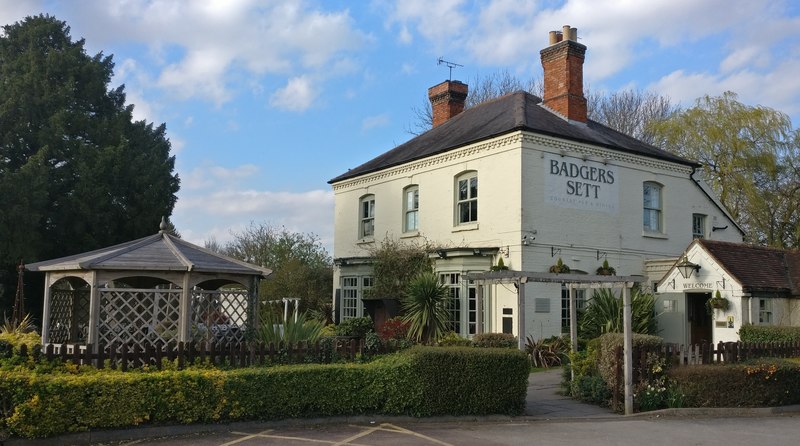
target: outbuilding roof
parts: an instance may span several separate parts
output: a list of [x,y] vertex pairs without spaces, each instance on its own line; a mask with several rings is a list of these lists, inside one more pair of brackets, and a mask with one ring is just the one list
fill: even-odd
[[788,293],[793,296],[800,296],[800,251],[794,250],[788,250],[713,240],[696,240],[716,261],[722,267],[738,281],[746,291],[755,292],[760,291],[784,293]]
[[187,271],[217,273],[227,273],[266,277],[271,274],[272,270],[225,256],[187,242],[163,230],[156,234],[135,240],[97,250],[51,260],[29,264],[24,267],[30,271],[102,270],[178,271]]
[[451,118],[442,124],[349,171],[330,180],[330,184],[448,151],[476,142],[520,130],[601,146],[609,149],[663,160],[694,167],[700,164],[675,155],[591,120],[585,123],[571,122],[542,106],[540,98],[524,91],[519,91],[474,106]]

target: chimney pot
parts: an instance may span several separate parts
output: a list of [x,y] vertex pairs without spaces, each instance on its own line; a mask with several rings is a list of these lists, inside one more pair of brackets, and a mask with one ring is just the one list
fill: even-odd
[[562,28],[563,40],[572,40],[571,37],[571,29],[569,25],[564,25]]
[[558,32],[556,31],[550,31],[549,34],[549,44],[552,45],[558,42],[559,41],[558,36]]

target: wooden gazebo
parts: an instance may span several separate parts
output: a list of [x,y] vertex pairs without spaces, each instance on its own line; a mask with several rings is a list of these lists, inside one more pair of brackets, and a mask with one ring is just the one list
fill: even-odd
[[136,344],[141,347],[179,341],[213,341],[219,343],[242,342],[258,324],[258,282],[271,274],[271,270],[227,257],[184,241],[166,231],[163,220],[160,231],[154,235],[86,253],[25,265],[28,271],[46,272],[42,325],[42,344]]

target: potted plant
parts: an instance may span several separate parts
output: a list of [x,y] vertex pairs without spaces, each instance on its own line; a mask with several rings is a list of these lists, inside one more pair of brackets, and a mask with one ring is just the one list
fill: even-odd
[[716,309],[720,309],[726,311],[729,307],[729,302],[726,298],[722,297],[720,292],[721,291],[717,290],[712,298],[707,301],[707,305],[709,310]]
[[509,267],[505,265],[502,257],[501,256],[498,260],[497,265],[493,265],[490,269],[492,271],[500,271],[507,270],[510,268]]
[[549,268],[549,272],[558,274],[563,273],[568,273],[570,272],[570,268],[566,265],[563,262],[561,258],[558,258],[558,259],[557,263]]
[[610,276],[616,275],[616,272],[614,268],[610,266],[609,265],[607,260],[604,260],[602,266],[597,269],[596,272],[597,275]]

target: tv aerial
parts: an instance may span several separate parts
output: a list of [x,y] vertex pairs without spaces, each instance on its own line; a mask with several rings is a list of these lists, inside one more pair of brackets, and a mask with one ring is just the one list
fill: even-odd
[[437,61],[437,65],[446,65],[449,69],[449,79],[447,80],[452,80],[452,72],[453,68],[458,67],[463,67],[463,65],[452,62],[447,61],[442,58],[444,57],[440,57]]

